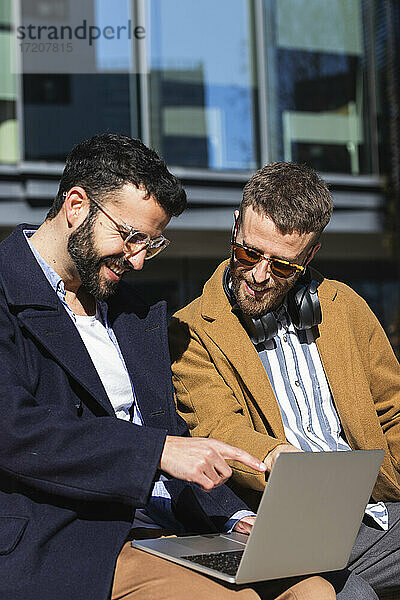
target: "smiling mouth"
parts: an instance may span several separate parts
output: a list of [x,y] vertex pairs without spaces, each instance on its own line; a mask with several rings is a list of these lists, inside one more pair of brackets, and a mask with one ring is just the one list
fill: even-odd
[[265,287],[261,288],[253,287],[253,285],[248,282],[245,279],[244,281],[245,285],[248,291],[251,293],[255,295],[259,295],[270,292],[271,288],[272,287]]
[[104,263],[108,269],[118,277],[122,277],[123,274],[129,270],[129,269],[122,267],[117,263],[111,260],[105,260]]

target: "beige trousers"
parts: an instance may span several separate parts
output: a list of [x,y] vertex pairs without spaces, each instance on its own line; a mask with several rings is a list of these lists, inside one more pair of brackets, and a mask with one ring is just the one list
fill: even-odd
[[326,580],[318,576],[307,578],[292,584],[293,580],[256,584],[252,587],[231,585],[222,583],[196,572],[131,547],[129,542],[124,545],[117,561],[112,592],[112,600],[257,600],[261,599],[266,600],[334,600],[336,596],[334,589]]

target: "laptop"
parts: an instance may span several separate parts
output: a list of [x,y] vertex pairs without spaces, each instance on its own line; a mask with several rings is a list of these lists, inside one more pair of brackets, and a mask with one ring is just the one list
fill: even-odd
[[243,584],[342,569],[346,566],[384,456],[384,450],[360,450],[344,452],[313,452],[283,453],[278,455],[264,491],[251,534],[225,533],[132,541],[131,546],[230,583]]

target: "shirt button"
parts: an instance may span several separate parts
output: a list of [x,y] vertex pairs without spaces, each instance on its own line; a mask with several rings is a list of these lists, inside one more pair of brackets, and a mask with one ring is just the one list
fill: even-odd
[[297,387],[299,387],[300,386],[300,382],[297,380],[294,382]]
[[286,342],[287,342],[287,336],[285,333],[283,336],[283,341]]

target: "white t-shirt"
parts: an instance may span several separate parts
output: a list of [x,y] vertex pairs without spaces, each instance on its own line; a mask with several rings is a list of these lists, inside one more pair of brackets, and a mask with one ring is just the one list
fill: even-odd
[[95,316],[85,316],[75,315],[76,325],[87,350],[100,378],[117,417],[126,420],[130,421],[130,415],[129,411],[132,406],[134,399],[132,388],[129,376],[126,370],[116,347],[110,337],[103,323],[98,308]]

